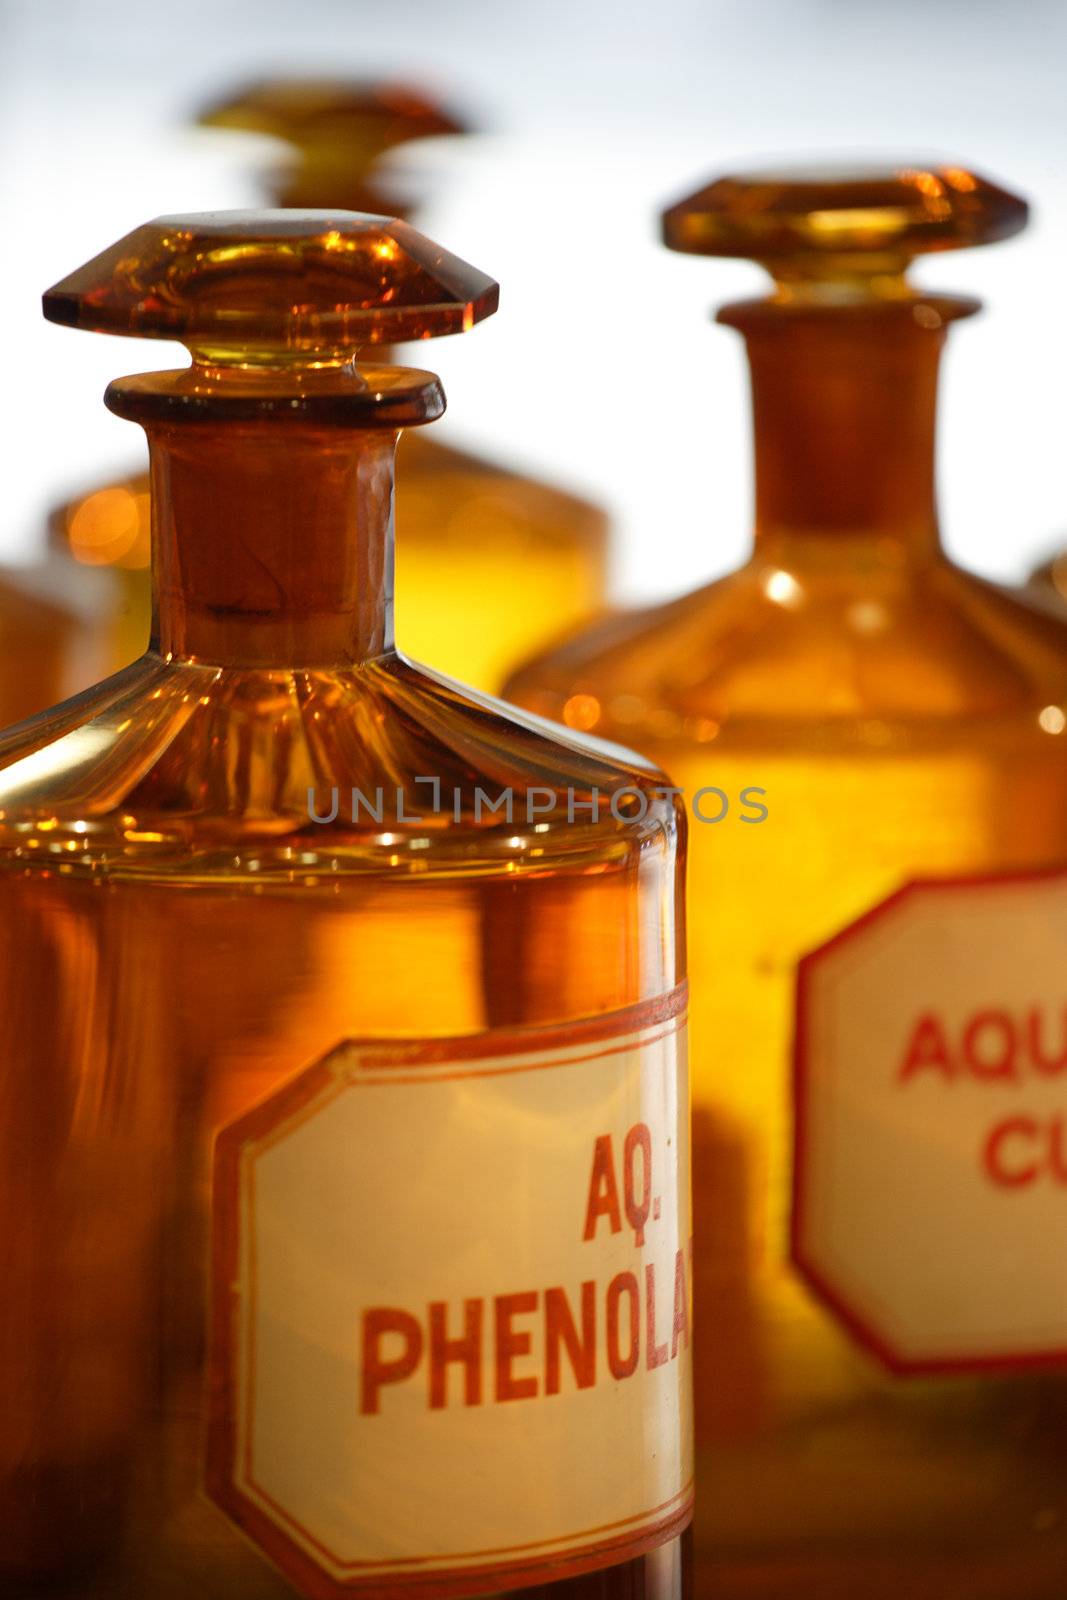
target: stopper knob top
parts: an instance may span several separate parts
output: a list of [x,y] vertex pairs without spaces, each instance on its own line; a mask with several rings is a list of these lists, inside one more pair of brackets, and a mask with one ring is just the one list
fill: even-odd
[[663,213],[663,239],[669,248],[687,253],[748,258],[776,267],[778,263],[816,257],[891,257],[905,261],[918,254],[990,243],[1012,236],[1025,226],[1029,212],[1025,201],[969,169],[946,163],[873,167],[771,169],[723,176],[671,206]]
[[216,211],[158,218],[137,229],[53,286],[43,297],[44,314],[50,321],[102,332],[178,340],[190,346],[337,355],[370,344],[415,340],[462,331],[497,310],[498,284],[400,220],[345,211]]

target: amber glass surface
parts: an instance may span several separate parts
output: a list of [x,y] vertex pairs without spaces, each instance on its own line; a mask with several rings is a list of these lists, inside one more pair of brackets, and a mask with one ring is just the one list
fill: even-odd
[[[774,294],[720,313],[746,340],[751,367],[757,475],[755,548],[745,566],[696,594],[583,631],[514,676],[507,692],[520,704],[572,726],[624,739],[664,766],[690,796],[707,784],[725,792],[731,809],[720,823],[691,821],[689,891],[697,1273],[698,1588],[709,1596],[897,1600],[1058,1600],[1067,1568],[1063,1465],[1067,1431],[1067,1378],[1057,1372],[992,1378],[894,1379],[863,1351],[793,1272],[788,1253],[792,1131],[790,1057],[796,960],[912,876],[1059,865],[1067,859],[1066,626],[950,563],[939,547],[933,488],[935,385],[946,326],[974,303],[910,289],[902,270],[916,250],[976,243],[1012,232],[1026,216],[1022,204],[962,169],[906,169],[882,174],[775,174],[725,179],[667,212],[666,237],[674,247],[757,258],[773,270]],[[745,826],[740,792],[761,787],[767,820]],[[713,506],[695,506],[692,521],[713,527]]]
[[[607,518],[595,505],[542,481],[422,434],[409,434],[401,442],[397,513],[397,636],[407,652],[481,689],[496,692],[508,671],[539,647],[596,611],[604,600]],[[382,169],[382,158],[405,141],[464,131],[457,115],[413,87],[377,81],[279,78],[256,82],[205,107],[199,119],[207,125],[267,133],[289,144],[293,158],[272,175],[272,197],[284,207],[334,207],[401,216],[395,179]],[[107,627],[110,665],[123,666],[143,649],[150,617],[148,476],[144,474],[99,486],[53,513],[50,530],[53,548],[83,564],[104,567],[112,580],[112,602]],[[522,605],[514,604],[521,583]]]
[[[14,1596],[62,1595],[80,1600],[279,1600],[295,1591],[202,1493],[210,1156],[216,1131],[345,1036],[445,1036],[595,1016],[671,990],[685,976],[679,887],[685,824],[639,758],[554,733],[407,660],[392,648],[392,461],[399,424],[438,416],[444,400],[432,374],[353,364],[338,339],[363,343],[400,314],[422,317],[425,334],[489,310],[496,287],[399,226],[342,214],[163,220],[47,295],[47,312],[86,326],[132,327],[210,339],[213,353],[187,371],[120,380],[107,393],[112,410],[143,423],[151,445],[156,607],[149,653],[117,675],[21,729],[0,746],[0,1028],[7,1043],[0,1126],[5,1291],[0,1310],[0,1590]],[[628,782],[650,796],[646,818],[568,822],[566,804],[532,827],[471,808],[475,789],[609,790]],[[686,1592],[679,1538],[638,1559],[528,1593],[672,1600]],[[311,821],[307,798],[380,785],[415,796],[401,818]],[[465,798],[419,819],[417,780],[429,774]],[[291,354],[301,325],[335,330],[310,363]],[[230,326],[245,321],[258,329],[256,349],[225,343]],[[363,269],[378,263],[384,307],[365,288]],[[298,289],[303,325],[272,294]]]

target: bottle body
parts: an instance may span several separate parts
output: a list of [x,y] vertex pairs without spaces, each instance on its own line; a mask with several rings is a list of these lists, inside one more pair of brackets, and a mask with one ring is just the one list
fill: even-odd
[[[220,1132],[345,1040],[540,1037],[543,1030],[611,1016],[677,991],[682,975],[673,887],[676,843],[671,827],[654,826],[642,840],[555,822],[535,861],[501,839],[454,828],[438,843],[443,817],[428,811],[428,823],[395,822],[384,843],[308,819],[283,834],[261,815],[243,825],[202,817],[193,831],[141,815],[133,828],[99,813],[87,833],[24,828],[2,875],[9,945],[2,1008],[21,1063],[5,1119],[17,1208],[25,1223],[12,1266],[8,1347],[5,1562],[27,1595],[64,1580],[77,1595],[133,1596],[149,1582],[175,1594],[200,1593],[205,1578],[229,1594],[263,1597],[294,1592],[202,1491],[210,1282],[213,1149]],[[280,730],[279,707],[292,683],[157,665],[121,704],[89,720],[96,732],[125,723],[133,702],[158,694],[186,750],[201,745],[184,714],[192,690],[203,724],[232,734],[231,759],[248,739],[257,747],[250,774],[278,792],[279,767],[257,773],[271,729],[282,749],[300,750],[295,722],[314,732],[327,704],[335,728],[394,697],[413,716],[424,685],[414,668],[384,666],[303,684],[304,712]],[[618,1593],[648,1567],[648,1594],[680,1594],[675,1564],[663,1551],[635,1559]],[[477,714],[425,679],[425,705],[460,729]],[[560,1593],[615,1593],[600,1572],[565,1584]],[[409,786],[405,815],[413,815],[420,791]],[[62,1021],[47,997],[64,994]],[[62,834],[78,851],[51,850]]]
[[[31,1529],[22,1581],[68,1562],[76,1594],[137,1594],[149,1580],[189,1594],[206,1571],[231,1594],[265,1596],[291,1592],[200,1491],[213,1142],[219,1130],[345,1038],[484,1033],[489,1017],[508,1027],[571,1021],[608,1001],[603,979],[581,996],[582,942],[590,933],[615,940],[614,965],[626,978],[610,1003],[664,988],[663,971],[641,971],[637,952],[617,941],[610,925],[635,890],[620,887],[634,866],[619,866],[615,892],[590,893],[588,873],[398,879],[390,867],[341,877],[321,868],[277,887],[239,873],[217,885],[48,873],[5,874],[9,929],[20,924],[30,934],[8,967],[6,1009],[29,1001],[27,1087],[7,1128],[28,1167],[28,1271],[46,1278],[42,1296],[17,1272],[12,1288],[34,1346],[25,1359],[42,1382],[24,1395],[33,1415],[9,1418],[18,1439],[16,1472],[31,1504],[47,1506],[47,1526]],[[95,1000],[73,1008],[60,1029],[42,1023],[41,977],[73,988],[81,975],[64,960],[76,945],[95,973]],[[562,984],[530,996],[527,979],[548,954],[566,963],[571,993],[562,1013],[551,997]],[[485,945],[510,933],[515,969],[509,989]],[[100,1556],[102,1575],[94,1581],[78,1560],[88,1552]],[[664,908],[634,904],[629,939],[643,916]],[[4,1540],[10,1554],[22,1544],[17,1525]],[[647,894],[663,894],[646,874]]]
[[[929,1375],[893,1373],[799,1268],[794,1240],[796,1183],[804,1178],[795,1062],[798,963],[913,881],[1060,869],[1067,858],[1067,765],[1061,736],[1067,641],[1059,622],[950,566],[923,537],[909,544],[889,527],[862,534],[787,530],[761,536],[749,565],[697,595],[578,635],[515,676],[506,692],[528,709],[643,749],[683,791],[690,815],[689,893],[697,1326],[712,1330],[697,1346],[697,1579],[724,1595],[779,1595],[788,1584],[815,1593],[960,1595],[1012,1593],[1052,1600],[1067,1556],[1055,1503],[1055,1464],[1067,1403],[1067,1383],[1054,1361],[1043,1368]],[[982,1239],[963,1233],[957,1250],[981,1253]],[[972,1004],[998,1004],[981,990]]]
[[[890,1373],[799,1274],[791,1240],[798,1151],[793,1066],[797,965],[802,959],[914,879],[993,875],[1060,865],[1067,852],[1064,763],[1030,710],[984,731],[978,758],[971,724],[943,730],[938,741],[890,737],[890,747],[812,752],[813,739],[724,747],[711,758],[662,751],[679,785],[713,784],[731,796],[756,782],[770,810],[762,835],[749,840],[741,828],[697,824],[690,881],[693,974],[716,970],[715,988],[697,981],[693,1020],[695,1235],[715,1245],[698,1256],[698,1314],[705,1326],[719,1307],[718,1370],[699,1379],[700,1539],[725,1590],[740,1582],[753,1547],[776,1584],[787,1571],[814,1587],[861,1580],[867,1592],[889,1595],[905,1583],[936,1582],[940,1594],[1017,1593],[1052,1596],[1065,1558],[1062,1536],[1046,1517],[1055,1494],[1055,1462],[1067,1407],[1067,1384],[1057,1372],[932,1377]],[[715,1070],[716,1061],[745,1064],[735,1075]],[[730,1307],[727,1338],[722,1338],[722,1306]],[[981,1250],[978,1240],[964,1238],[960,1251]]]

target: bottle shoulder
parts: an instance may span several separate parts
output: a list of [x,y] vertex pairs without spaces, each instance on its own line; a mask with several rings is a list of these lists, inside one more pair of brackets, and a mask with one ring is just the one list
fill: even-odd
[[724,733],[756,725],[860,722],[875,719],[905,723],[1009,717],[1067,700],[1067,619],[1021,592],[991,583],[943,560],[906,571],[807,571],[755,560],[728,576],[684,597],[646,610],[616,614],[570,636],[513,675],[504,693],[540,714],[643,746],[711,723]]
[[598,740],[576,736],[391,654],[345,670],[234,669],[148,656],[89,691],[8,731],[0,741],[0,853],[69,865],[104,863],[110,872],[161,868],[211,873],[238,862],[262,873],[394,869],[418,871],[545,870],[551,863],[630,855],[653,835],[675,837],[681,824],[663,775],[641,757]]

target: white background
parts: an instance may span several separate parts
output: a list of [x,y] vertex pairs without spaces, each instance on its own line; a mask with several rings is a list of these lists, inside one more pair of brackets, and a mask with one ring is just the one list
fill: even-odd
[[631,598],[668,594],[728,568],[744,552],[750,503],[747,392],[737,335],[708,325],[710,306],[757,289],[761,277],[751,265],[672,256],[655,243],[659,207],[718,172],[758,159],[849,153],[953,157],[998,177],[1036,201],[1035,225],[1021,241],[925,262],[917,274],[924,283],[985,296],[987,316],[954,330],[943,392],[940,475],[946,539],[953,553],[987,574],[1016,578],[1067,531],[1060,369],[1067,354],[1067,7],[1050,0],[1011,5],[970,0],[644,0],[188,0],[170,7],[63,0],[0,0],[0,173],[5,417],[0,559],[31,559],[45,509],[60,494],[138,459],[140,439],[99,404],[111,375],[170,363],[172,350],[47,327],[39,318],[39,291],[143,220],[158,213],[256,202],[255,171],[275,154],[270,142],[186,128],[198,102],[268,70],[396,75],[440,88],[488,132],[481,140],[423,145],[407,155],[433,172],[433,200],[420,214],[425,231],[502,280],[501,314],[470,335],[419,349],[418,361],[441,369],[451,398],[451,436],[581,488],[617,514],[616,592]]

